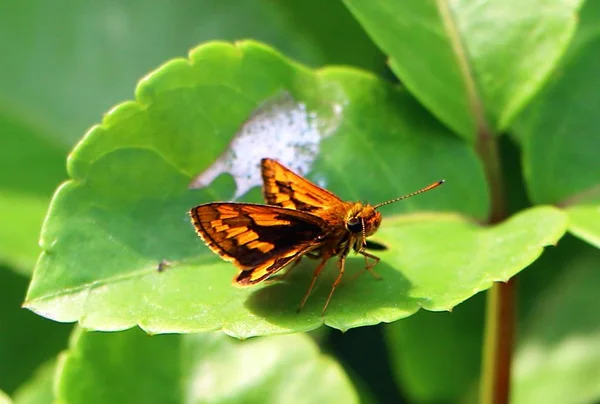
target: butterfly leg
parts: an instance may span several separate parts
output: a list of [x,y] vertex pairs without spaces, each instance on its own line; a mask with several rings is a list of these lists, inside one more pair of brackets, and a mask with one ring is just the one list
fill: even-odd
[[341,281],[343,274],[344,274],[345,266],[346,255],[342,255],[338,261],[339,272],[338,276],[334,282],[328,297],[321,314],[323,316],[326,310],[334,292],[336,288],[339,284]]
[[[364,270],[369,272],[375,279],[380,280],[383,278],[372,269],[377,265],[377,264],[380,260],[380,258],[367,252],[363,251],[359,251],[360,254],[362,254],[365,260],[365,266]],[[360,271],[355,274],[354,275],[349,281],[353,281],[360,276],[363,272],[364,271]],[[370,265],[367,258],[371,258],[376,261]]]
[[329,256],[324,256],[319,264],[315,270],[311,283],[301,302],[301,303],[297,311],[298,312],[302,309],[306,302],[315,284],[316,280],[323,268],[325,264],[329,258]]
[[[380,258],[376,256],[365,251],[360,251],[360,253],[364,256],[365,260],[365,269],[371,273],[374,278],[379,280],[383,278],[372,269],[377,265],[380,260]],[[376,261],[371,264],[369,264],[368,259],[369,258],[370,258]]]

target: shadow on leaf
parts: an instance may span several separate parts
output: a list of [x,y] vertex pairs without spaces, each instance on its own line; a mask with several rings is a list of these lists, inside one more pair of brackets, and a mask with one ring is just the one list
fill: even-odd
[[324,317],[320,315],[334,281],[338,274],[336,259],[330,260],[317,281],[311,294],[302,310],[298,314],[297,309],[310,283],[317,261],[313,260],[304,260],[285,280],[276,280],[251,294],[244,304],[253,313],[276,325],[284,326],[294,320],[303,320],[308,322],[325,321],[335,327],[338,321],[348,324],[355,320],[363,322],[367,319],[372,318],[371,324],[386,321],[386,313],[390,311],[405,311],[408,316],[418,309],[420,299],[410,297],[411,283],[404,275],[381,260],[374,270],[383,278],[378,280],[364,269],[364,260],[359,257],[348,257],[346,264],[346,269],[341,282],[336,289]]

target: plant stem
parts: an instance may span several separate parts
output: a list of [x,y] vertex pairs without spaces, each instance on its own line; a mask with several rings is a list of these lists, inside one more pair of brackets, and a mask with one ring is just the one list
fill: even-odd
[[[510,389],[510,373],[514,324],[514,279],[506,283],[495,283],[488,292],[483,358],[480,386],[480,402],[484,404],[508,404]],[[448,1],[436,0],[438,9],[457,61],[459,70],[463,78],[469,105],[474,121],[476,133],[475,140],[475,149],[484,168],[490,194],[491,206],[488,224],[496,224],[507,218],[506,201],[497,138],[489,129],[484,106],[480,97],[470,63]]]
[[488,224],[495,224],[504,220],[507,216],[501,165],[498,147],[497,137],[490,132],[484,120],[477,121],[477,135],[475,147],[477,153],[483,164],[490,194],[490,213],[488,220]]
[[487,293],[486,318],[481,381],[480,386],[480,403],[508,403],[510,395],[510,373],[513,337],[514,313],[514,292],[515,282],[512,278],[506,283],[495,283]]
[[[510,376],[515,318],[514,310],[515,300],[515,280],[512,279],[505,283],[494,283],[487,296],[486,315],[482,361],[482,372],[480,384],[480,403],[491,404],[505,404],[509,402],[510,392]],[[491,208],[488,224],[494,224],[499,223],[507,217],[504,189],[497,139],[487,129],[484,122],[479,122],[476,149],[485,169],[490,192]]]

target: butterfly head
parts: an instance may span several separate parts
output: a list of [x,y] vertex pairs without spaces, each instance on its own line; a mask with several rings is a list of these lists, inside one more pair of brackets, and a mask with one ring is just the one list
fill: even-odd
[[398,198],[372,206],[368,204],[364,205],[358,202],[350,209],[346,218],[346,229],[351,233],[354,247],[358,252],[366,243],[366,238],[374,234],[380,225],[382,220],[381,215],[377,210],[380,207],[417,195],[435,188],[443,184],[445,180],[440,180],[420,190]]
[[360,252],[366,244],[366,238],[375,233],[381,222],[381,214],[370,205],[364,205],[358,201],[350,210],[346,218],[346,228],[350,234],[350,246],[355,250]]
[[370,205],[364,205],[361,203],[356,203],[350,211],[346,221],[346,227],[349,232],[353,234],[362,234],[366,237],[371,236],[378,228],[382,219],[380,213],[374,209],[374,207]]

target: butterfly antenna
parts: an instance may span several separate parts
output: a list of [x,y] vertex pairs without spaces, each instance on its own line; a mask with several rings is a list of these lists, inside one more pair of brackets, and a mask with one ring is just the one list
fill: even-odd
[[420,190],[411,193],[392,200],[387,201],[376,205],[375,204],[374,209],[376,209],[382,206],[397,202],[398,201],[409,198],[416,195],[426,192],[435,188],[441,185],[445,182],[445,180],[442,180],[435,182]]

